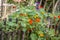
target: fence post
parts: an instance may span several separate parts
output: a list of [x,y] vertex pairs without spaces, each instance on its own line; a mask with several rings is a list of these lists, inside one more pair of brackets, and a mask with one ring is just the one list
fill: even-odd
[[0,39],[4,40],[4,32],[2,30],[2,37],[1,35],[2,38]]
[[0,19],[2,17],[3,11],[3,0],[1,0],[1,8]]
[[1,38],[2,31],[1,33],[2,30],[0,28],[0,40],[1,40],[2,36]]
[[18,38],[17,40],[20,40],[20,35],[21,31],[20,30],[17,31],[18,33],[17,32],[18,36],[17,34]]

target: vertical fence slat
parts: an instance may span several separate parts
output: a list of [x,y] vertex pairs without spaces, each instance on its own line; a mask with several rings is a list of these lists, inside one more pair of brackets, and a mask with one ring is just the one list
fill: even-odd
[[25,38],[25,32],[22,31],[22,40],[26,39]]
[[20,40],[20,33],[21,31],[19,29],[17,36],[18,36],[17,40]]
[[14,33],[13,32],[11,33],[12,39],[10,40],[14,40]]
[[0,31],[0,40],[1,40],[1,35],[2,33],[0,29]]
[[4,40],[4,32],[2,32],[2,38],[0,39]]
[[10,32],[6,33],[8,34],[7,37],[8,40],[10,40],[11,36],[10,38],[11,33]]
[[27,31],[26,35],[27,33],[26,40],[30,40],[28,39],[29,35],[29,31]]
[[28,37],[27,39],[28,33],[25,37],[25,33],[20,30],[16,30],[18,31],[10,32],[6,32],[0,31],[0,40],[25,40],[25,38],[28,40]]

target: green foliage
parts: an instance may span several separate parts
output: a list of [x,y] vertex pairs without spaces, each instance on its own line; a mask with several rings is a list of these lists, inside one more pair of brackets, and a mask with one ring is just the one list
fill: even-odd
[[[55,14],[54,16],[54,14],[50,14],[46,13],[44,9],[42,8],[38,11],[36,10],[34,6],[30,6],[32,7],[27,7],[23,8],[25,7],[20,8],[20,11],[16,12],[11,15],[10,14],[8,18],[11,18],[12,20],[10,23],[8,20],[6,25],[3,25],[3,22],[0,23],[0,29],[1,27],[3,31],[8,32],[12,32],[16,30],[20,30],[20,28],[23,32],[27,33],[25,32],[28,31],[30,32],[31,30],[31,33],[29,37],[27,38],[29,38],[30,36],[31,40],[46,40],[46,38],[54,38],[55,32],[54,34],[54,29],[52,29],[46,28],[48,20],[47,22],[47,20],[48,15],[50,18],[54,19]],[[31,25],[29,19],[33,19],[30,21],[34,21],[33,22]],[[36,18],[41,18],[37,20],[39,22],[36,22]],[[18,20],[17,24],[16,22],[16,17]],[[46,21],[44,21],[45,19]],[[38,14],[38,15],[37,16],[37,14]],[[58,16],[58,15],[57,14],[57,16]],[[52,20],[51,19],[51,21],[52,21]]]

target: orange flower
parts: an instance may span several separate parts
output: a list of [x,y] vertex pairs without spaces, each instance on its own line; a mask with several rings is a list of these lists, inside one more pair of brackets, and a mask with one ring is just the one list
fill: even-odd
[[13,8],[16,8],[16,6],[13,6]]
[[29,24],[32,24],[33,22],[33,20],[31,19],[29,19]]
[[54,19],[56,19],[56,16],[54,16]]
[[38,8],[43,8],[43,6],[39,6]]
[[60,15],[58,17],[60,20]]
[[40,22],[40,18],[36,18],[35,22],[36,20],[36,22]]

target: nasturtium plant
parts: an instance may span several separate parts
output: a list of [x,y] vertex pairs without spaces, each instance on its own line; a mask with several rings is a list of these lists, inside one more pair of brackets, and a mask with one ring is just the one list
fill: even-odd
[[[29,32],[30,33],[28,37],[28,40],[30,38],[31,40],[47,40],[48,37],[48,40],[50,40],[49,38],[54,38],[55,39],[54,36],[55,36],[55,29],[52,29],[52,28],[49,29],[47,25],[49,25],[49,27],[51,27],[49,23],[51,19],[52,24],[54,24],[54,27],[57,22],[59,20],[60,16],[59,15],[53,14],[52,13],[48,13],[42,8],[40,10],[37,11],[34,6],[31,6],[29,7],[28,5],[27,7],[24,8],[23,6],[22,8],[19,8],[20,10],[16,12],[15,12],[14,13],[8,16],[8,18],[11,18],[12,19],[12,21],[10,21],[8,20],[6,21],[6,25],[3,25],[4,22],[3,21],[0,22],[0,28],[2,28],[3,31],[5,31],[5,32],[13,32],[14,31],[22,30],[24,34],[24,36],[26,32]],[[54,18],[56,18],[54,19]],[[54,21],[56,21],[54,22]],[[56,16],[56,17],[55,17]],[[59,17],[58,16],[59,16]],[[23,34],[22,35],[23,35]]]

